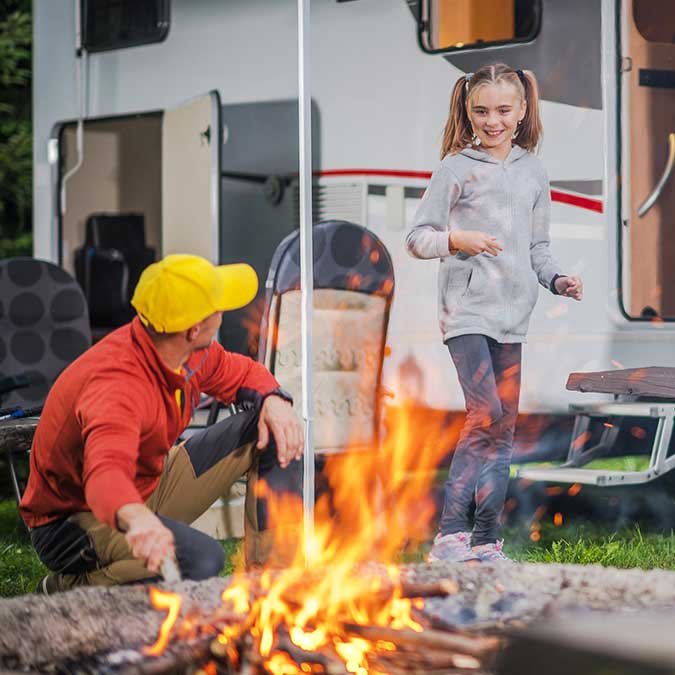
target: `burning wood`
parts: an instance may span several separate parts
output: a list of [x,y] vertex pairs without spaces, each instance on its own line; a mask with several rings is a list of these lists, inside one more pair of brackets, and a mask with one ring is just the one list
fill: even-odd
[[421,632],[406,630],[393,630],[388,628],[365,626],[354,624],[346,624],[345,629],[347,633],[361,636],[372,641],[389,641],[397,645],[414,647],[422,649],[426,648],[452,651],[479,658],[496,651],[499,645],[499,639],[492,637],[472,637],[459,634],[454,634],[428,629]]
[[[165,654],[159,668],[176,668],[177,664],[166,659],[165,651],[169,634],[198,645],[197,653],[204,653],[204,639],[209,642],[210,659],[204,672],[208,675],[233,672],[278,675],[302,675],[306,673],[323,673],[327,675],[419,673],[433,671],[474,672],[490,661],[499,646],[497,638],[473,637],[430,629],[414,618],[412,613],[424,607],[423,598],[444,597],[458,592],[459,586],[450,579],[427,583],[410,581],[398,582],[399,571],[389,567],[385,576],[357,568],[350,576],[355,593],[345,593],[346,600],[322,607],[313,594],[306,592],[327,572],[291,570],[268,572],[256,577],[242,576],[222,592],[222,605],[208,617],[186,617],[180,625],[175,623],[181,601],[178,595],[152,591],[153,603],[157,609],[169,609],[156,644],[145,650],[145,654]],[[134,673],[149,675],[148,668],[136,666]],[[177,659],[183,659],[184,650],[179,650]],[[157,663],[151,673],[158,675]]]

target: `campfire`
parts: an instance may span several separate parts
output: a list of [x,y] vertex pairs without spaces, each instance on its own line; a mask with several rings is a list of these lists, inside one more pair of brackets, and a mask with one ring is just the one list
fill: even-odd
[[[184,607],[180,595],[154,589],[150,591],[152,606],[167,613],[156,643],[144,650],[147,657],[161,657],[169,645],[192,645],[191,659],[198,658],[205,673],[267,673],[273,675],[301,675],[307,673],[382,674],[478,671],[498,648],[498,639],[437,630],[424,612],[425,599],[458,593],[459,587],[453,582],[416,583],[403,580],[399,568],[393,564],[403,548],[430,538],[430,522],[435,512],[431,488],[435,469],[449,445],[450,429],[429,431],[416,424],[409,408],[389,409],[387,439],[382,448],[368,452],[355,452],[329,458],[324,469],[332,490],[317,500],[314,539],[305,546],[312,564],[307,568],[302,550],[287,569],[269,569],[253,574],[235,574],[221,596],[220,606],[207,617],[194,608]],[[297,516],[300,505],[291,499],[273,503],[273,517],[284,523]]]

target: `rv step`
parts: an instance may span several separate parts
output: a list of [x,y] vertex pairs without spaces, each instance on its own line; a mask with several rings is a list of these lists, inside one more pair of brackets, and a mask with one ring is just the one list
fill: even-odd
[[615,416],[628,417],[663,417],[675,414],[675,404],[629,402],[606,402],[608,403],[586,404],[570,404],[569,409],[570,413],[577,415],[581,414],[593,417]]
[[586,485],[592,485],[605,487],[610,486],[638,484],[646,483],[658,477],[659,473],[653,469],[632,472],[577,468],[554,467],[544,468],[531,468],[521,467],[516,472],[516,478],[535,481],[571,484],[576,483]]

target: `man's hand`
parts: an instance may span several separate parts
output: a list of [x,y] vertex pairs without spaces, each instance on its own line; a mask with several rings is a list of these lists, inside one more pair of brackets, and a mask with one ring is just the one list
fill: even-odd
[[459,250],[470,256],[473,256],[483,252],[486,252],[494,256],[503,250],[502,246],[498,243],[496,238],[483,232],[470,230],[457,230],[449,234],[449,248]]
[[555,288],[559,295],[572,298],[579,301],[583,298],[583,284],[581,278],[574,276],[562,276],[557,278],[554,284]]
[[128,504],[119,508],[116,515],[119,527],[125,532],[125,537],[132,554],[135,558],[143,560],[149,571],[156,573],[160,571],[161,564],[166,557],[175,558],[175,545],[173,533],[167,528],[162,523],[152,511],[142,504]]
[[258,438],[257,449],[264,449],[270,442],[270,433],[274,438],[277,446],[278,460],[281,467],[286,468],[292,460],[299,460],[303,453],[303,429],[291,404],[287,401],[277,396],[271,395],[265,399],[260,413],[258,425]]

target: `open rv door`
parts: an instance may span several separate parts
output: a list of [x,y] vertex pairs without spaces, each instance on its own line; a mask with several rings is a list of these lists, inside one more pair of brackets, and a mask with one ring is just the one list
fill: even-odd
[[621,72],[622,108],[621,113],[622,145],[622,224],[623,271],[622,280],[623,310],[630,318],[657,321],[675,319],[675,236],[675,92],[675,3],[649,0],[623,0],[623,30]]
[[216,90],[192,99],[175,108],[165,110],[162,125],[162,255],[173,253],[189,253],[199,255],[218,263],[219,252],[220,206],[220,148],[221,144],[220,99]]

